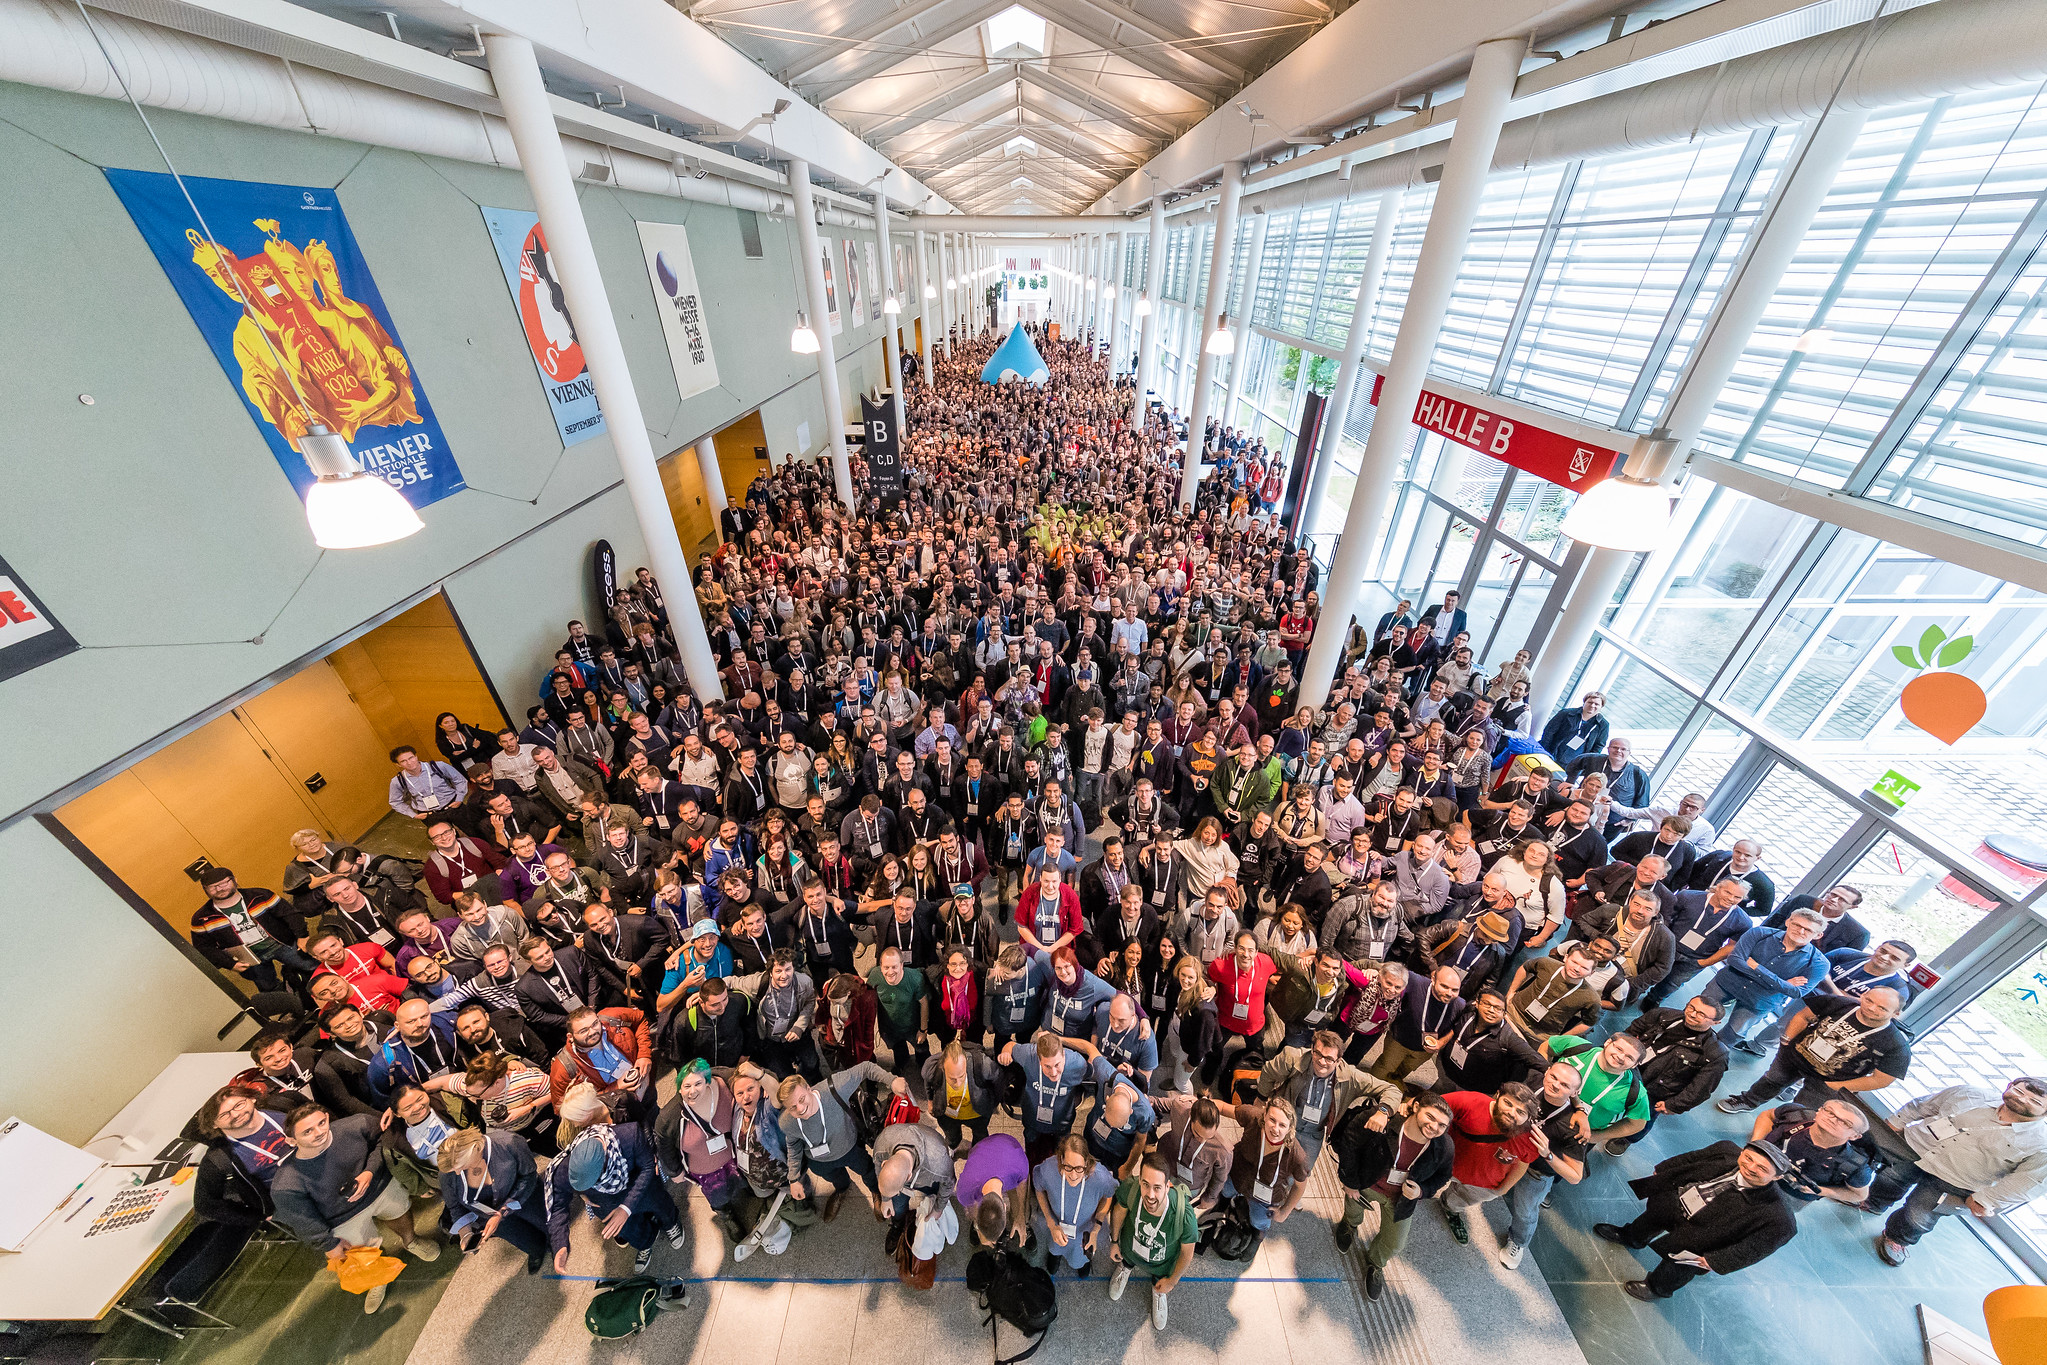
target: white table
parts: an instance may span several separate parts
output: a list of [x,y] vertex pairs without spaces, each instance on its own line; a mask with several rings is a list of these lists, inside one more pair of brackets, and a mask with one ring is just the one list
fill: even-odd
[[[210,1095],[250,1064],[242,1052],[187,1053],[178,1057],[84,1147],[93,1155],[118,1164],[104,1166],[88,1180],[69,1206],[35,1231],[20,1252],[0,1254],[0,1320],[99,1320],[118,1307],[120,1299],[175,1241],[192,1215],[193,1181],[175,1184],[147,1220],[91,1238],[84,1236],[115,1194],[143,1173],[131,1164],[148,1162],[179,1134]],[[90,1197],[94,1202],[81,1210],[80,1202]]]

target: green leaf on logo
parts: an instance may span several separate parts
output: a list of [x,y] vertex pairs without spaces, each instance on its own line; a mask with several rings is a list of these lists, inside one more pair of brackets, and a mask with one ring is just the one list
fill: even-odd
[[1930,625],[1922,635],[1919,641],[1919,654],[1921,658],[1930,661],[1934,658],[1938,647],[1946,638],[1944,630],[1937,625]]
[[1908,647],[1901,645],[1893,645],[1893,654],[1905,667],[1916,671],[1923,667],[1919,657]]
[[1963,635],[1948,642],[1939,650],[1936,661],[1939,666],[1945,668],[1960,663],[1973,650],[1973,636]]

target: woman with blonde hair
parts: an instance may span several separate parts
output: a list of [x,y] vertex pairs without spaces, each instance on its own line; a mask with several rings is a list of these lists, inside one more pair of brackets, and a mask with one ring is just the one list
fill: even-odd
[[1240,859],[1224,840],[1221,822],[1211,815],[1199,821],[1190,837],[1175,842],[1174,851],[1182,865],[1185,891],[1190,900],[1199,900],[1216,882],[1236,877]]

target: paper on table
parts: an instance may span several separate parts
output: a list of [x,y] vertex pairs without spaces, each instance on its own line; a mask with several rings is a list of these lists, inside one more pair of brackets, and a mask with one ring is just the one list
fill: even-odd
[[54,1137],[15,1117],[0,1126],[0,1250],[18,1251],[31,1233],[104,1163],[99,1158]]

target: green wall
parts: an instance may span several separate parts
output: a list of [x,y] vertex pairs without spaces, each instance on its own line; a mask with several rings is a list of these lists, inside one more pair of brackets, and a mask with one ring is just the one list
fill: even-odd
[[[0,238],[14,244],[14,267],[0,274],[0,306],[20,360],[1,456],[0,551],[86,649],[0,685],[15,741],[0,750],[0,823],[310,654],[399,603],[444,583],[500,695],[522,711],[569,616],[590,616],[588,546],[607,537],[629,570],[646,556],[608,436],[562,448],[478,207],[532,208],[519,173],[166,112],[151,115],[180,170],[193,175],[335,188],[470,488],[424,510],[425,531],[389,547],[322,554],[312,543],[298,499],[99,167],[163,169],[129,106],[0,82]],[[38,1058],[32,1077],[10,1068],[0,1105],[67,1137],[89,1135],[174,1054],[208,1045],[233,1008],[217,987],[41,827],[21,819],[0,827],[0,864],[10,868],[11,994],[0,1019],[0,1053]],[[788,351],[797,302],[791,222],[762,218],[763,259],[746,259],[734,210],[585,186],[583,203],[656,452],[674,451],[760,406],[778,458],[807,421],[815,452],[826,438],[815,363]],[[723,386],[685,402],[677,396],[634,219],[687,223]],[[846,402],[857,415],[856,378],[881,374],[880,326],[849,325],[839,339]],[[71,991],[84,991],[93,1009],[64,1009]]]

